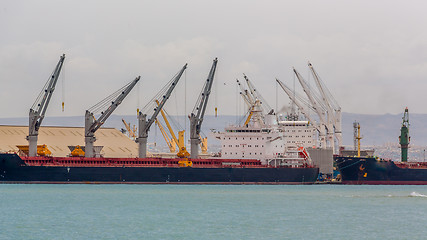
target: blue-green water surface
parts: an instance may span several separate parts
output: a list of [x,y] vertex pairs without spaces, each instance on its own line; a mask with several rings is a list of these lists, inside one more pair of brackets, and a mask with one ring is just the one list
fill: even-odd
[[354,186],[332,185],[289,186],[253,185],[57,185],[24,185],[2,184],[0,188],[0,239],[427,239],[427,186]]

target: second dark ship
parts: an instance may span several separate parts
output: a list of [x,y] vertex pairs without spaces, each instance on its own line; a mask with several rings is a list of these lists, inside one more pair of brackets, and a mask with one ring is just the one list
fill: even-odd
[[[404,113],[400,136],[399,137],[401,148],[401,161],[386,160],[371,156],[361,157],[360,154],[360,143],[359,146],[359,152],[358,156],[339,156],[335,158],[336,165],[341,175],[342,183],[347,184],[369,184],[376,185],[380,184],[389,185],[427,185],[427,162],[408,162],[407,159],[408,147],[410,139],[409,134],[409,117],[408,108],[406,108]],[[359,129],[359,144],[360,142],[360,127]]]

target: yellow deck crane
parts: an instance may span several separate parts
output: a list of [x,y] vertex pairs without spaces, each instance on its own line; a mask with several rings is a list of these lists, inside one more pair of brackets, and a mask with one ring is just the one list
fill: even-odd
[[174,139],[169,137],[161,123],[156,118],[155,123],[159,128],[168,146],[171,153],[177,152],[176,151],[176,143]]
[[[260,109],[261,104],[260,100],[256,98],[253,94],[242,85],[238,79],[236,79],[238,85],[240,89],[240,94],[244,101],[248,107],[247,113],[247,117],[245,121],[244,126],[248,126],[251,120],[255,122],[260,126],[264,125],[263,124],[262,116],[262,112]],[[249,78],[248,80],[245,74],[244,76],[249,82]]]
[[135,135],[136,130],[135,129],[135,125],[133,129],[131,128],[130,123],[127,123],[123,118],[122,121],[124,123],[125,127],[128,132],[128,135],[131,139],[135,140],[136,138],[136,133]]
[[200,145],[201,149],[201,153],[203,154],[207,154],[208,153],[207,149],[208,151],[207,146],[207,137],[201,138],[203,137],[200,137],[201,139]]
[[[178,138],[176,138],[176,136],[163,109],[160,111],[166,125],[171,135],[171,137],[168,136],[160,122],[156,119],[156,124],[158,125],[161,132],[168,146],[169,146],[170,152],[175,152],[176,150],[176,146],[178,146],[178,151],[177,156],[181,158],[185,157],[189,157],[190,155],[185,146],[185,139],[184,141],[185,130],[179,131],[178,132]],[[200,141],[201,153],[204,154],[208,154],[208,148],[207,137],[204,137],[204,138],[200,136],[201,142]],[[157,99],[156,102],[158,106],[159,104],[158,100]]]
[[[167,127],[172,137],[169,141],[169,137],[165,134],[163,135],[168,145],[169,146],[172,142],[178,146],[178,151],[177,156],[183,158],[181,157],[186,157],[190,156],[190,155],[186,149],[184,139],[184,135],[185,131],[179,131],[178,134],[178,139],[176,136],[169,122],[163,109],[161,109],[160,112]],[[157,105],[159,106],[159,104],[160,104],[158,100],[155,100]],[[176,148],[173,152],[170,146],[171,153],[176,151]],[[165,129],[159,129],[162,131],[162,135],[164,130]],[[158,124],[159,128],[161,128],[161,124]],[[155,122],[158,122],[157,118]]]

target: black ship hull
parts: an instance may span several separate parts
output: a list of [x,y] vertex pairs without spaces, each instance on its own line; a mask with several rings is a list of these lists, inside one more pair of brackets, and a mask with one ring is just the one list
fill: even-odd
[[0,154],[0,182],[7,183],[178,183],[201,184],[311,184],[316,181],[319,169],[317,168],[278,168],[266,167],[246,168],[224,167],[135,167],[110,167],[112,166],[98,167],[84,166],[80,167],[70,166],[28,166],[20,157],[15,154]]
[[427,169],[422,167],[418,167],[416,166],[421,164],[414,163],[405,167],[398,166],[392,161],[381,160],[371,157],[336,157],[335,160],[342,179],[342,183],[347,184],[360,184],[383,185],[427,185]]

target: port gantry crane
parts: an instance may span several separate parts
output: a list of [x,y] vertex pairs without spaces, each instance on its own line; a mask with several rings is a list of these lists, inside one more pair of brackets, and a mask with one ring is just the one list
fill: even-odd
[[276,81],[286,93],[292,102],[295,103],[300,111],[305,117],[315,128],[318,131],[320,140],[320,148],[322,148],[326,147],[325,126],[325,125],[321,123],[317,123],[306,110],[303,104],[307,106],[312,109],[312,107],[303,97],[296,93],[291,90],[291,89],[278,79],[276,77]]
[[[140,79],[140,75],[136,79],[127,84],[123,87],[103,100],[87,110],[85,114],[85,157],[94,157],[94,143],[96,140],[95,133],[104,123],[117,107],[121,104],[124,99],[138,82]],[[100,117],[97,119],[95,118],[94,113],[102,110]],[[102,111],[107,105],[108,107],[106,110]]]
[[215,58],[208,76],[201,93],[200,94],[195,106],[190,116],[190,133],[191,155],[191,159],[195,159],[198,158],[198,147],[201,141],[200,136],[201,127],[206,109],[213,82],[217,64],[217,58]]
[[[167,89],[166,93],[160,98],[162,98],[159,104],[154,108],[154,112],[150,119],[147,120],[147,114],[144,114],[140,111],[138,111],[138,137],[136,141],[139,145],[139,158],[146,158],[147,144],[148,132],[151,126],[155,121],[158,115],[166,102],[169,98],[172,92],[177,84],[183,73],[187,67],[186,63],[175,77],[174,77],[172,81],[168,83],[166,87]],[[152,101],[151,101],[146,105],[148,106]]]
[[307,63],[315,80],[315,82],[318,88],[320,93],[321,93],[322,99],[327,108],[328,120],[329,121],[330,121],[333,126],[334,130],[334,134],[337,140],[338,146],[338,150],[342,145],[342,128],[341,124],[342,118],[341,108],[330,92],[326,86],[321,80],[318,74],[310,62]]
[[29,112],[29,134],[26,139],[28,140],[29,144],[29,151],[28,155],[32,157],[37,155],[37,150],[38,132],[45,115],[48,106],[53,93],[63,65],[65,57],[64,53],[60,58],[60,59],[53,72],[48,80],[34,103]]

